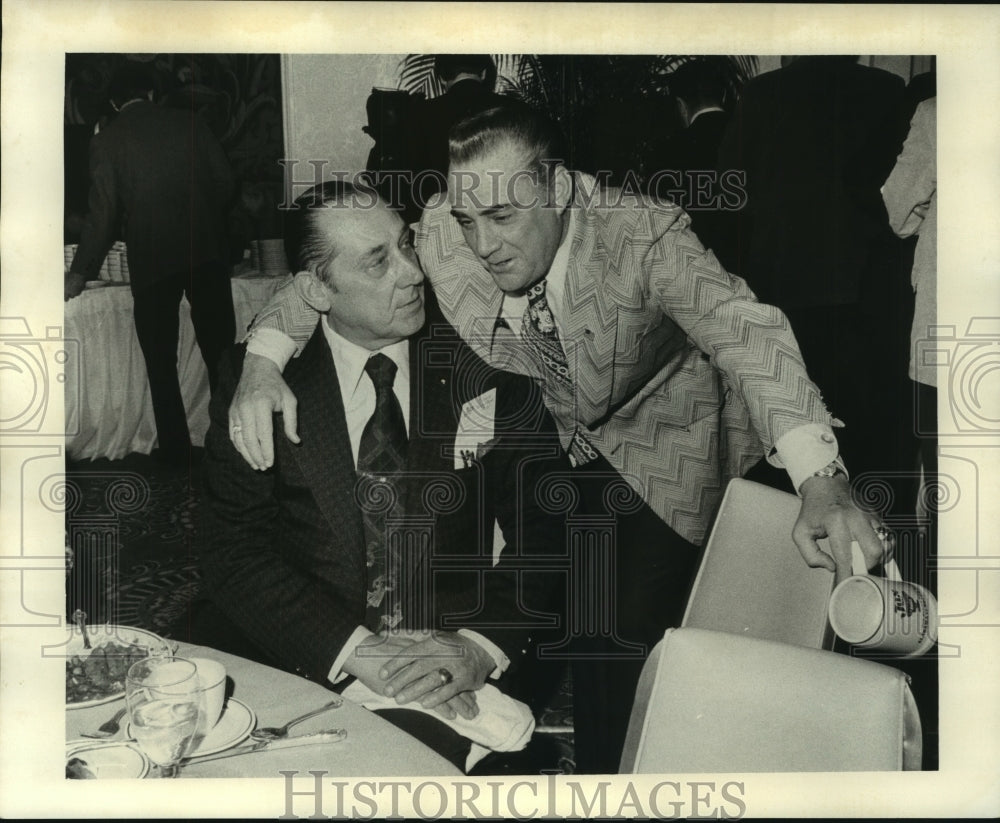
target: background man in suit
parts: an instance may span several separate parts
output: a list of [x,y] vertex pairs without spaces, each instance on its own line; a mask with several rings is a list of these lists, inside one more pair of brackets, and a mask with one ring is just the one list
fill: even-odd
[[730,272],[737,272],[737,237],[734,211],[725,207],[718,179],[718,151],[731,115],[726,109],[726,85],[718,70],[707,62],[694,59],[670,74],[668,80],[670,94],[675,99],[683,128],[668,139],[661,150],[661,168],[680,174],[680,185],[686,196],[684,206],[691,219],[691,228],[705,247],[712,250],[722,265]]
[[[426,100],[420,113],[422,120],[418,139],[422,144],[422,168],[436,171],[443,181],[448,169],[448,137],[450,129],[464,118],[503,102],[504,98],[494,92],[497,69],[490,55],[445,54],[435,56],[435,73],[445,84],[445,94]],[[441,189],[429,189],[420,192],[425,204]]]
[[[828,412],[806,372],[788,324],[778,309],[757,302],[743,281],[728,274],[688,229],[688,217],[677,207],[652,204],[596,187],[594,179],[565,169],[553,124],[521,104],[511,104],[478,114],[456,126],[451,135],[448,197],[423,212],[416,245],[444,312],[465,340],[492,366],[532,376],[539,384],[572,462],[584,513],[616,516],[613,586],[587,605],[613,617],[612,630],[580,639],[574,671],[574,729],[580,771],[616,772],[643,653],[680,619],[701,544],[726,482],[763,457],[785,466],[804,501],[794,537],[807,563],[850,575],[852,539],[858,541],[872,567],[883,553],[870,517],[853,506]],[[287,363],[297,345],[272,327],[284,328],[301,341],[316,319],[288,293],[259,321],[248,345],[268,356],[251,359],[229,415],[243,430],[236,444],[252,466],[268,466],[272,408],[284,408],[286,433],[295,433],[287,412],[294,401],[268,357]],[[632,500],[612,500],[606,490],[623,481],[635,492]],[[820,551],[815,538],[830,536],[833,558]]]
[[434,69],[436,75],[445,85],[445,93],[427,100],[417,97],[410,107],[410,117],[396,127],[399,132],[388,137],[388,141],[399,147],[395,157],[407,157],[404,170],[409,176],[407,180],[393,180],[394,172],[400,171],[390,160],[374,165],[369,161],[369,170],[375,172],[373,179],[384,196],[400,202],[403,218],[408,224],[417,222],[425,205],[444,189],[448,162],[448,133],[453,125],[468,116],[502,102],[504,98],[494,92],[497,69],[490,55],[444,54],[435,56]]
[[196,338],[214,389],[219,357],[235,338],[235,318],[231,292],[226,235],[226,213],[233,186],[231,170],[223,150],[208,127],[195,112],[168,108],[152,103],[152,78],[142,65],[126,63],[113,77],[108,91],[118,117],[93,138],[90,149],[90,186],[88,214],[76,255],[65,278],[65,299],[71,299],[83,291],[85,280],[97,278],[100,267],[123,221],[136,330],[145,361],[157,428],[159,455],[168,461],[187,464],[190,459],[190,438],[177,372],[179,309],[182,294],[188,297]]
[[[324,318],[286,375],[297,396],[302,448],[278,441],[272,470],[254,473],[230,442],[227,411],[241,366],[241,350],[235,350],[213,403],[205,467],[208,509],[202,533],[205,576],[210,599],[235,631],[268,661],[320,682],[341,683],[353,677],[375,693],[395,697],[398,704],[434,709],[447,719],[477,715],[476,693],[492,678],[516,693],[531,642],[532,617],[520,608],[546,613],[555,575],[541,571],[519,571],[510,564],[549,556],[558,571],[563,525],[538,507],[535,492],[547,471],[566,469],[552,423],[530,381],[487,368],[435,314],[405,224],[369,189],[328,182],[302,195],[288,214],[288,258],[296,266],[295,291]],[[402,708],[385,713],[389,719],[428,742],[463,768],[470,741],[424,713]],[[507,543],[494,568],[495,521]],[[426,325],[427,307],[438,323]]]
[[908,396],[906,340],[912,315],[913,299],[901,243],[891,231],[880,191],[900,150],[907,128],[905,87],[902,79],[891,73],[859,64],[854,56],[782,57],[782,68],[756,77],[746,85],[720,151],[720,168],[745,170],[747,203],[741,214],[741,235],[750,237],[737,268],[761,300],[778,306],[789,319],[813,379],[822,388],[827,404],[852,428],[841,449],[853,473],[878,472],[891,484],[894,475],[912,470],[915,453]]

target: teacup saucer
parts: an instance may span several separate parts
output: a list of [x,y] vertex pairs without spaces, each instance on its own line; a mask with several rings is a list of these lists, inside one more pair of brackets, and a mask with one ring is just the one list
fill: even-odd
[[71,773],[75,777],[105,779],[144,778],[150,769],[150,762],[136,743],[127,741],[107,742],[82,739],[68,742],[66,750],[67,766],[67,778]]
[[225,705],[221,716],[218,722],[187,756],[192,757],[218,753],[238,744],[247,738],[256,725],[256,716],[252,709],[242,702],[234,698],[229,698]]

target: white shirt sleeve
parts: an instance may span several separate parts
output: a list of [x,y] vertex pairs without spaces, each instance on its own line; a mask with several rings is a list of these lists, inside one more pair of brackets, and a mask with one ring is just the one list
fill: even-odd
[[363,626],[359,625],[354,631],[342,648],[341,651],[335,660],[328,674],[328,680],[333,683],[337,683],[348,676],[342,669],[348,658],[362,641],[373,634],[370,630]]
[[839,447],[831,426],[820,423],[810,423],[798,427],[786,433],[775,444],[775,449],[767,460],[773,465],[786,469],[797,493],[803,483],[817,471],[836,461],[846,473],[846,468],[839,459]]
[[282,371],[296,353],[296,344],[289,336],[278,330],[265,327],[251,331],[246,338],[248,353],[265,357],[273,361]]

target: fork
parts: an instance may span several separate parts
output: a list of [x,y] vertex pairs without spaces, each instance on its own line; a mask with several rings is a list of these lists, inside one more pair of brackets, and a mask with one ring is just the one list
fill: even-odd
[[100,726],[96,731],[88,733],[81,733],[81,737],[101,739],[108,738],[119,732],[120,722],[127,710],[127,707],[123,707],[111,718]]

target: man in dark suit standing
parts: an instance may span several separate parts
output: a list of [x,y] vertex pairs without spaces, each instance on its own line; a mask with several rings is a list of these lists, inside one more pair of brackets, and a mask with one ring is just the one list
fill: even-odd
[[95,279],[122,222],[124,229],[137,335],[146,364],[157,429],[159,454],[169,461],[188,464],[191,443],[177,372],[179,309],[182,294],[187,296],[196,337],[214,390],[218,359],[235,338],[235,320],[230,287],[225,217],[233,186],[231,170],[220,144],[196,112],[168,108],[152,103],[153,80],[143,65],[126,63],[115,73],[108,90],[117,117],[91,141],[90,153],[90,186],[88,214],[76,255],[65,278],[65,299],[79,295],[87,279]]
[[[441,54],[435,56],[435,73],[445,85],[445,94],[425,101],[421,115],[421,168],[435,172],[439,182],[444,183],[448,167],[448,134],[454,124],[475,113],[488,109],[505,99],[493,91],[497,69],[490,55]],[[420,193],[425,204],[438,191],[443,190],[443,185],[431,191],[429,187]]]
[[[850,426],[842,440],[842,453],[855,476],[867,472],[893,473],[912,468],[904,441],[912,418],[906,403],[906,342],[912,310],[906,272],[901,266],[900,245],[890,229],[880,190],[893,166],[906,131],[904,82],[889,72],[859,64],[855,56],[782,57],[783,68],[760,75],[746,85],[720,151],[720,168],[745,170],[747,201],[741,232],[750,227],[750,241],[737,267],[761,301],[778,306],[788,316],[808,369],[832,412]],[[863,431],[854,421],[865,420]]]
[[[396,144],[405,147],[407,168],[401,170],[369,167],[383,194],[401,205],[403,218],[408,224],[419,221],[423,208],[445,189],[448,163],[448,134],[453,125],[466,117],[495,105],[505,99],[493,91],[497,72],[496,66],[490,55],[442,54],[435,56],[434,72],[446,88],[443,94],[425,101],[419,98],[412,107],[412,121],[406,124],[406,133],[397,136]],[[405,172],[409,179],[393,180],[399,171]]]
[[[705,60],[693,59],[670,74],[668,80],[670,93],[676,102],[682,129],[671,135],[660,151],[662,174],[654,177],[680,190],[683,201],[678,203],[691,217],[691,228],[705,247],[712,250],[725,269],[738,275],[737,230],[734,211],[729,201],[733,193],[723,192],[717,168],[719,148],[732,113],[726,110],[726,85],[718,70]],[[651,193],[655,198],[667,193],[654,190]],[[653,187],[669,189],[667,185]]]
[[[206,455],[207,507],[202,550],[208,596],[221,613],[270,663],[339,688],[352,681],[403,706],[385,715],[463,767],[470,741],[419,709],[435,710],[447,720],[477,717],[477,694],[493,679],[506,693],[524,694],[532,628],[549,609],[564,539],[562,521],[541,509],[538,497],[549,474],[567,469],[553,425],[532,382],[487,367],[437,315],[404,223],[372,190],[328,182],[304,194],[287,216],[287,255],[298,271],[293,288],[325,317],[285,375],[298,398],[300,447],[276,437],[274,468],[260,474],[247,465],[230,440],[228,408],[241,371],[243,351],[236,348],[212,403]],[[506,543],[494,565],[495,523]]]

